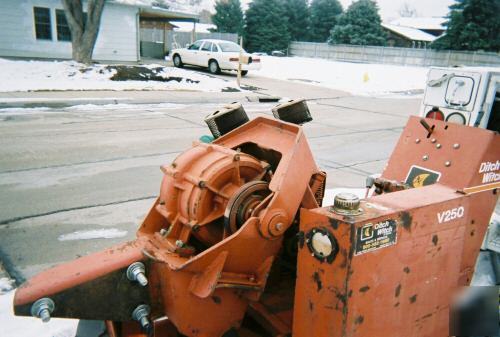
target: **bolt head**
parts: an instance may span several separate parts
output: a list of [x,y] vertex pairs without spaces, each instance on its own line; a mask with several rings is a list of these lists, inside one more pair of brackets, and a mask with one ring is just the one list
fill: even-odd
[[181,240],[177,240],[175,243],[178,248],[182,248],[184,246],[184,242]]
[[436,141],[435,137],[434,139],[433,137],[431,140],[431,143],[435,143]]
[[451,166],[451,161],[446,161],[445,164],[446,168],[447,167]]
[[150,308],[148,305],[144,304],[137,306],[132,313],[132,319],[136,320],[137,321],[141,321],[142,318],[147,317],[150,313]]
[[44,323],[48,322],[50,319],[50,315],[54,310],[55,309],[55,305],[52,299],[48,298],[41,298],[34,303],[31,308],[31,315],[35,317],[41,318]]
[[459,143],[455,143],[453,146],[454,149],[459,149],[460,148],[460,144]]
[[133,263],[128,267],[126,272],[127,278],[131,281],[138,281],[138,275],[141,274],[145,275],[145,266],[143,263],[138,261]]
[[421,141],[418,137],[415,141],[416,144],[419,144]]
[[422,158],[423,161],[427,161],[429,158],[429,156],[428,155],[424,155]]
[[281,231],[283,229],[284,225],[284,224],[280,222],[281,223],[277,223],[275,226],[276,230]]
[[438,143],[437,145],[436,143],[436,148],[439,149],[443,146],[442,145]]

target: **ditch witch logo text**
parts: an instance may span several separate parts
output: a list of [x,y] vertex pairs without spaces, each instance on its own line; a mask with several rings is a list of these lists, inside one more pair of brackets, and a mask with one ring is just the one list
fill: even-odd
[[479,170],[480,175],[481,173],[483,174],[482,183],[487,183],[496,182],[500,180],[500,173],[496,172],[500,169],[500,162],[498,159],[495,164],[495,162],[485,162],[481,163]]

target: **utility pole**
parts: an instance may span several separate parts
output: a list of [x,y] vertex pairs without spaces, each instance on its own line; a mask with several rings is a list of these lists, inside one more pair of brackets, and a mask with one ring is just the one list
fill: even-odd
[[240,47],[238,64],[237,79],[237,84],[239,88],[241,85],[241,77],[242,65],[243,59],[242,61],[243,55],[242,51],[243,49],[243,40],[241,36],[240,39]]

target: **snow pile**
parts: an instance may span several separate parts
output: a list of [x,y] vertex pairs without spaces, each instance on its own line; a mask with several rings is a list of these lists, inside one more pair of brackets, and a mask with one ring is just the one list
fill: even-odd
[[[104,104],[100,105],[94,104],[82,104],[71,106],[61,110],[68,111],[82,111],[80,110],[89,111],[104,111],[108,110],[113,111],[118,110],[122,111],[127,110],[137,110],[138,106],[145,110],[152,109],[168,109],[175,110],[184,108],[188,105],[185,104],[171,103],[142,104],[133,104],[117,103],[115,104]],[[0,113],[1,111],[4,109],[0,109]]]
[[193,13],[197,14],[204,10],[213,11],[214,7],[214,0],[115,0],[115,2],[128,5],[140,6],[158,8],[166,9],[171,11],[175,11]]
[[59,235],[58,240],[61,241],[70,241],[78,240],[101,239],[105,239],[118,238],[126,236],[128,232],[124,230],[120,230],[115,228],[109,229],[102,229],[82,231],[78,231],[71,233]]
[[234,81],[228,81],[187,70],[170,67],[166,67],[156,64],[136,66],[104,65],[96,65],[88,66],[72,61],[14,61],[0,58],[0,92],[51,90],[190,90],[195,91],[218,92],[225,90],[237,91],[238,89]]
[[344,91],[354,94],[361,95],[377,96],[397,93],[405,95],[423,92],[425,85],[428,68],[379,64],[368,64],[341,62],[315,58],[293,57],[278,57],[262,56],[262,69],[258,71],[253,71],[252,74],[278,79],[307,83]]
[[[75,336],[78,322],[78,320],[70,319],[52,319],[47,323],[43,323],[40,319],[31,317],[20,317],[14,316],[13,309],[13,300],[15,292],[14,289],[3,294],[1,290],[0,291],[0,336],[33,337],[71,337]],[[14,281],[4,278],[0,279],[0,290],[5,285],[8,284],[12,285]]]
[[0,278],[0,295],[1,295],[12,290],[14,287],[14,280],[4,277],[2,278]]
[[[174,31],[179,32],[191,32],[193,29],[193,23],[189,22],[171,21],[169,22],[177,27],[178,28],[174,28]],[[213,24],[209,24],[197,23],[196,24],[195,28],[197,33],[211,33],[211,30],[216,30],[217,26]]]

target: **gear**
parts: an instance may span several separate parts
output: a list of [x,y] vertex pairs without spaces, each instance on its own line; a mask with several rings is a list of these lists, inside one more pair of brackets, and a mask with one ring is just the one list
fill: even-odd
[[270,193],[267,182],[263,181],[251,181],[241,186],[232,196],[228,202],[224,215],[224,223],[226,232],[230,234],[235,232],[245,223],[247,219],[251,217],[252,213],[255,209]]

